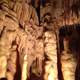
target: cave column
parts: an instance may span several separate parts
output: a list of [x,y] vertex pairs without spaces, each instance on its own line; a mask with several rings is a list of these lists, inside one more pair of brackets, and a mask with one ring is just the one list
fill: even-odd
[[61,58],[62,70],[64,80],[75,80],[75,76],[76,64],[77,66],[75,56],[73,55],[69,48],[69,39],[65,38],[64,38],[63,42],[64,46],[64,50],[61,54]]
[[57,49],[56,40],[56,36],[54,32],[52,31],[48,31],[44,33],[44,40],[45,50],[45,54],[48,58],[48,60],[46,60],[45,65],[45,69],[44,80],[58,80],[58,76],[57,63]]

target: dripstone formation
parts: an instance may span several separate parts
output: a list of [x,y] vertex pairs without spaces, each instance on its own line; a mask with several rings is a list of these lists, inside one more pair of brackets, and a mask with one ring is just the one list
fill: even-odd
[[[79,70],[80,63],[79,62],[80,58],[79,57],[79,49],[75,50],[76,49],[73,49],[74,44],[79,44],[77,48],[79,48],[80,43],[79,41],[76,43],[76,40],[79,39],[79,33],[80,34],[78,26],[79,28],[80,26],[80,8],[79,3],[80,1],[78,0],[72,1],[74,0],[66,0],[68,1],[62,0],[17,0],[0,0],[0,80],[45,80],[79,80]],[[76,34],[78,38],[74,37],[74,34]],[[78,75],[76,79],[76,74]],[[77,34],[76,33],[77,30]],[[61,74],[60,72],[61,70]]]

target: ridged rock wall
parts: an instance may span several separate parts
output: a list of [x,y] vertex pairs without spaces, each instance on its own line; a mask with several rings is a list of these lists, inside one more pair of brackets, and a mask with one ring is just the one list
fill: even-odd
[[44,40],[45,50],[45,54],[47,57],[47,59],[45,63],[45,69],[44,80],[58,80],[58,75],[57,62],[57,44],[56,46],[57,42],[56,37],[54,32],[52,31],[46,31],[44,34]]
[[[35,19],[34,15],[38,18],[36,14],[34,13],[36,13],[26,2],[25,6],[29,6],[31,9],[31,14],[28,16],[28,14],[23,14],[23,17],[19,16],[22,18],[19,19],[16,13],[17,9],[22,9],[17,7],[16,6],[20,6],[18,5],[15,6],[15,9],[11,10],[10,7],[7,2],[3,1],[1,2],[2,4],[0,5],[2,9],[1,8],[0,19],[1,24],[0,29],[0,56],[1,54],[0,59],[0,71],[1,69],[0,74],[0,78],[7,78],[9,80],[14,80],[14,77],[17,71],[17,63],[16,65],[17,59],[19,59],[19,63],[18,64],[20,63],[21,71],[21,80],[26,80],[28,75],[29,78],[30,68],[31,67],[33,62],[37,59],[39,64],[36,65],[38,65],[37,69],[39,70],[37,71],[34,69],[35,72],[34,72],[37,76],[38,72],[40,75],[42,72],[42,67],[43,53],[44,53],[43,50],[43,40],[41,39],[37,39],[42,36],[43,30],[43,28],[36,25],[34,24],[36,24],[33,19],[34,17]],[[29,20],[30,21],[25,20],[31,17],[33,14],[33,17],[31,21]],[[20,15],[22,14],[23,10],[22,10]],[[26,15],[28,18],[25,18]],[[2,64],[3,62],[4,64],[4,65]],[[29,8],[27,11],[28,12]],[[19,26],[21,25],[22,27]],[[25,19],[23,19],[24,17]],[[27,10],[27,7],[26,8]],[[24,24],[26,25],[23,25]]]
[[[39,26],[39,22],[36,10],[35,9],[30,3],[26,2],[23,0],[0,0],[0,79],[3,78],[7,78],[7,80],[14,80],[16,74],[16,72],[18,76],[16,77],[18,80],[25,80],[29,78],[30,78],[30,76],[31,72],[37,76],[38,77],[40,77],[44,70],[44,72],[43,76],[44,80],[58,80],[58,66],[57,68],[58,60],[58,53],[57,48],[59,44],[60,43],[57,43],[59,38],[59,34],[56,38],[56,30],[60,31],[59,30],[62,26],[76,24],[80,23],[80,18],[76,15],[74,10],[70,10],[68,18],[66,13],[65,12],[64,8],[61,7],[61,1],[63,0],[60,0],[60,3],[55,1],[54,0],[50,2],[45,4],[45,6],[42,6],[41,4],[40,9],[41,13],[40,20],[41,22]],[[64,40],[64,52],[63,50],[61,54],[60,52],[61,58],[61,67],[62,73],[64,80],[75,80],[75,73],[77,62],[73,54],[67,47],[68,47],[68,43],[65,42],[68,42]],[[20,65],[21,73],[17,73],[19,69],[18,70],[19,63]],[[18,75],[19,76],[22,77],[19,79]],[[71,6],[73,5],[71,4],[70,4]],[[44,63],[44,68],[43,66]],[[57,38],[58,36],[58,40]]]

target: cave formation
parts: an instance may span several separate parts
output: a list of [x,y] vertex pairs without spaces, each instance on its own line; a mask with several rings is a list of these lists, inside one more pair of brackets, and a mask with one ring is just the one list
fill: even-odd
[[0,0],[0,80],[80,80],[80,0]]

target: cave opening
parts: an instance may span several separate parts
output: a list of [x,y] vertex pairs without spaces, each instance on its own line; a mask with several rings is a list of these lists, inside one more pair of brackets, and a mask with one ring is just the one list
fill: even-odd
[[80,56],[80,24],[76,24],[72,25],[66,25],[60,28],[59,33],[59,45],[60,51],[59,60],[58,64],[59,62],[58,69],[58,76],[59,80],[64,80],[63,77],[63,75],[61,69],[62,68],[61,63],[61,59],[60,61],[61,57],[61,54],[64,49],[64,43],[63,42],[64,38],[67,38],[69,41],[69,48],[71,51],[73,56],[74,55],[75,56],[77,63],[76,69],[75,72],[75,80],[80,80],[80,62],[79,64]]

